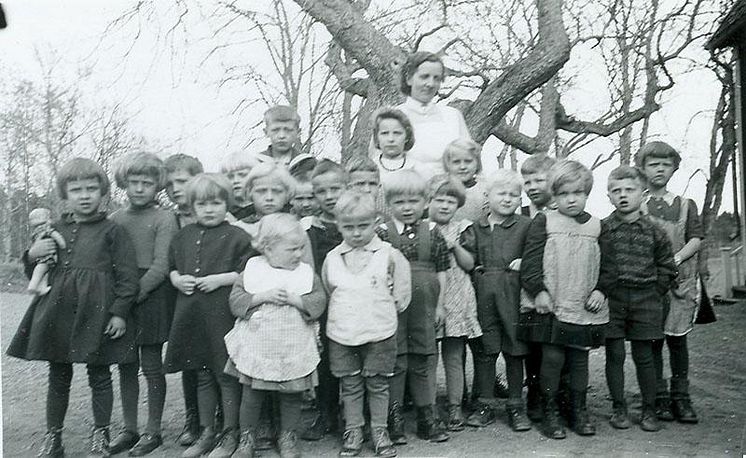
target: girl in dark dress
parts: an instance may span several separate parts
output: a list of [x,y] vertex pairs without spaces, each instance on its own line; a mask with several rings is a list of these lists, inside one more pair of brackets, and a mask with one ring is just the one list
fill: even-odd
[[[223,337],[233,326],[234,318],[228,305],[228,297],[234,282],[251,252],[251,238],[247,233],[225,221],[228,206],[232,196],[231,185],[225,177],[214,174],[199,174],[189,181],[187,194],[196,222],[181,229],[175,236],[171,244],[169,258],[171,283],[177,288],[178,292],[165,363],[166,372],[198,370],[198,398],[201,435],[181,456],[196,457],[209,452],[211,457],[229,457],[238,445],[238,419],[241,389],[238,379],[223,372],[228,357]],[[219,394],[222,398],[225,428],[218,439],[214,414]]]
[[[162,348],[167,339],[173,315],[173,291],[168,280],[168,248],[177,228],[176,218],[171,212],[157,206],[156,197],[165,185],[166,171],[162,161],[152,153],[134,153],[124,157],[117,165],[115,176],[117,186],[126,191],[128,205],[111,215],[111,219],[124,228],[134,244],[140,279],[140,290],[134,311],[136,339],[140,361],[119,365],[120,383],[124,429],[110,443],[109,450],[113,455],[128,450],[130,456],[144,456],[162,445],[161,424],[166,392],[166,381],[162,365]],[[138,373],[141,367],[147,386],[148,421],[143,436],[138,435],[138,408],[139,386]]]
[[[86,363],[92,398],[94,428],[89,456],[108,456],[109,428],[113,399],[111,377],[109,365],[136,361],[134,328],[130,326],[130,310],[138,295],[138,275],[134,248],[125,230],[99,212],[99,205],[109,190],[109,181],[100,165],[88,159],[76,158],[69,161],[59,170],[56,181],[60,197],[66,200],[71,211],[53,226],[65,239],[68,248],[59,251],[59,265],[50,275],[51,291],[33,300],[8,349],[8,355],[28,360],[49,361],[49,380],[47,399],[47,432],[38,456],[59,457],[64,455],[61,434],[68,405],[74,363]],[[27,268],[33,268],[34,261],[55,251],[55,243],[49,239],[41,239],[32,245],[24,258]]]

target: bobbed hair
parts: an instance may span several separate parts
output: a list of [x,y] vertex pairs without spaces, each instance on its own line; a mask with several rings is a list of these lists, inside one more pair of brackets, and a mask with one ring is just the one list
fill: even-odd
[[156,184],[157,192],[165,188],[168,173],[163,161],[159,157],[154,154],[146,152],[136,152],[125,155],[118,161],[115,167],[114,176],[116,185],[121,189],[126,189],[129,175],[144,175],[153,178]]
[[231,184],[227,178],[221,174],[211,173],[201,173],[189,180],[186,190],[186,194],[190,208],[193,208],[194,202],[198,200],[204,200],[217,199],[225,201],[228,209],[234,205],[232,189]]
[[562,186],[572,183],[581,182],[585,194],[590,194],[593,184],[593,176],[591,171],[578,161],[568,160],[558,161],[550,170],[549,177],[549,186],[553,195],[557,194]]
[[466,198],[466,189],[461,181],[449,175],[443,174],[432,177],[428,183],[429,187],[429,193],[428,197],[432,199],[438,196],[449,196],[457,199],[459,208],[465,204]]
[[91,159],[76,157],[68,161],[57,171],[56,182],[58,194],[61,199],[67,199],[67,184],[72,181],[97,178],[99,182],[102,196],[108,195],[110,188],[110,182],[102,166]]
[[481,147],[479,144],[468,138],[461,138],[451,141],[446,147],[442,159],[444,170],[448,170],[448,165],[453,155],[459,152],[465,153],[474,158],[477,164],[477,174],[481,173],[483,169],[481,158]]
[[373,142],[375,147],[380,149],[380,143],[378,139],[378,135],[381,121],[388,119],[392,119],[398,121],[404,130],[405,136],[404,151],[406,152],[412,149],[415,143],[414,130],[410,120],[405,113],[398,109],[390,107],[383,107],[375,112],[373,119]]
[[671,159],[673,162],[674,170],[678,170],[681,160],[681,155],[673,147],[666,143],[661,141],[654,141],[646,143],[642,146],[635,156],[635,165],[641,169],[644,168],[646,159],[651,157],[661,159]]

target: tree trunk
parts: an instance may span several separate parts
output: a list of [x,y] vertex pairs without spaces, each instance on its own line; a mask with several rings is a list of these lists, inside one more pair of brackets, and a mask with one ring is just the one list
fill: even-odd
[[[366,99],[358,116],[351,145],[355,152],[365,151],[369,142],[371,130],[368,119],[375,108],[387,104],[396,104],[403,99],[398,86],[401,65],[406,60],[406,53],[400,48],[395,46],[363,16],[360,6],[345,0],[294,0],[303,10],[325,26],[334,39],[368,74]],[[487,86],[464,112],[467,125],[474,140],[482,144],[487,140],[506,113],[533,91],[547,82],[569,59],[571,46],[562,20],[562,0],[537,0],[538,39],[533,49],[507,69]],[[339,82],[344,87],[347,82]]]

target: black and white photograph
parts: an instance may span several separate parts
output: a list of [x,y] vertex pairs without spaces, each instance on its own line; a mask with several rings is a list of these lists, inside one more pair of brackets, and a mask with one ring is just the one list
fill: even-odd
[[746,92],[746,0],[0,0],[0,455],[10,457],[256,457],[733,456],[746,455]]

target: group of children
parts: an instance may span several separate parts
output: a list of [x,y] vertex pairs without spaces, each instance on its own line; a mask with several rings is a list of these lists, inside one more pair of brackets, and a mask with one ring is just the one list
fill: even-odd
[[[448,441],[448,433],[495,422],[496,360],[503,354],[508,388],[507,422],[514,431],[528,431],[536,421],[551,439],[565,438],[562,416],[578,435],[596,434],[586,406],[589,350],[605,344],[607,381],[612,400],[611,425],[621,429],[631,427],[624,394],[625,339],[630,341],[642,398],[641,429],[659,431],[659,420],[698,421],[689,401],[687,340],[697,309],[696,255],[703,236],[693,201],[668,193],[666,186],[681,157],[667,144],[653,141],[639,150],[637,168],[622,165],[609,175],[608,195],[616,210],[602,221],[584,211],[593,182],[591,171],[578,162],[538,156],[525,160],[520,174],[506,169],[482,176],[479,146],[467,139],[452,142],[442,158],[446,174],[425,180],[405,158],[414,141],[411,126],[400,111],[386,108],[375,115],[373,141],[381,155],[352,157],[344,166],[329,160],[297,160],[298,116],[289,107],[274,107],[264,117],[271,146],[263,155],[230,155],[219,174],[204,173],[198,159],[178,154],[163,160],[147,152],[127,156],[116,166],[115,183],[127,193],[128,206],[107,217],[99,208],[109,190],[109,180],[101,166],[88,159],[71,159],[57,173],[58,192],[70,212],[42,229],[24,257],[27,273],[53,262],[33,274],[35,297],[7,352],[23,359],[49,361],[47,432],[39,456],[63,456],[62,433],[74,363],[86,363],[95,419],[90,456],[146,455],[162,445],[161,424],[166,388],[165,373],[181,372],[187,424],[178,439],[186,457],[248,457],[276,442],[282,457],[300,456],[298,436],[312,441],[338,429],[342,434],[341,456],[356,456],[368,437],[377,456],[393,456],[408,439],[403,410],[408,392],[416,411],[416,436],[434,442]],[[119,365],[124,430],[111,440],[108,434],[113,402],[110,368]],[[438,354],[442,354],[449,406],[443,421],[436,405]],[[468,418],[463,415],[466,347],[473,353],[474,385]],[[143,435],[138,428],[138,374],[140,367],[147,383],[148,420]],[[300,431],[304,394],[315,391],[317,413],[309,428]],[[669,344],[672,376],[669,394],[662,372],[662,342]],[[173,212],[158,204],[163,188],[174,206]],[[523,401],[524,366],[529,395]],[[520,209],[522,190],[531,203]]]

